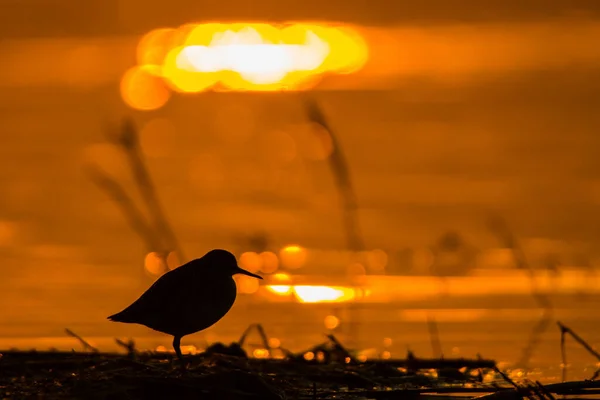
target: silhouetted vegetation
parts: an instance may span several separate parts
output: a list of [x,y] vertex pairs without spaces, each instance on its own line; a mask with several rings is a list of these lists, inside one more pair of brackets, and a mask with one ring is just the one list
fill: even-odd
[[142,212],[115,177],[110,176],[97,166],[88,166],[88,173],[93,182],[106,192],[120,208],[124,216],[134,231],[143,241],[148,252],[156,252],[165,258],[164,272],[168,271],[169,267],[166,262],[166,258],[169,252],[174,251],[180,263],[185,262],[185,256],[163,208],[158,198],[158,194],[146,165],[142,151],[139,145],[139,133],[132,120],[125,119],[119,129],[108,132],[108,141],[119,146],[125,154],[134,179],[135,185],[141,196],[150,215],[148,222]]
[[[99,352],[71,330],[67,333],[82,343],[86,352],[33,352],[4,351],[0,360],[0,394],[5,398],[29,398],[43,393],[43,398],[127,399],[158,398],[247,399],[389,399],[422,398],[441,394],[459,399],[465,397],[508,398],[553,399],[555,395],[590,395],[599,393],[600,383],[594,380],[543,385],[537,381],[522,380],[516,383],[497,367],[495,361],[478,358],[474,359],[420,358],[409,352],[406,359],[383,359],[360,361],[331,334],[325,342],[298,353],[279,348],[282,356],[273,359],[276,350],[269,348],[267,335],[260,324],[253,324],[243,333],[238,341],[230,344],[216,343],[210,346],[202,354],[186,356],[184,366],[176,361],[171,354],[137,350],[133,341],[119,343],[127,350],[127,355]],[[243,348],[252,329],[258,332],[269,356],[265,358],[249,358]],[[585,347],[589,346],[570,329],[559,323],[562,334],[569,333]],[[485,373],[495,375],[494,381],[484,383],[482,378]]]

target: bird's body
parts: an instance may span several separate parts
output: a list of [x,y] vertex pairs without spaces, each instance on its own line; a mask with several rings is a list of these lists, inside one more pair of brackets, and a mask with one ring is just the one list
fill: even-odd
[[[223,276],[219,274],[211,274],[209,270],[200,265],[194,265],[200,260],[194,260],[174,270],[167,272],[133,303],[121,312],[109,317],[111,321],[142,324],[154,330],[175,336],[184,336],[210,327],[224,316],[231,309],[236,297],[236,286],[232,276]],[[203,280],[212,283],[209,285],[200,285]]]
[[110,321],[141,324],[154,330],[174,336],[173,344],[179,357],[181,357],[179,344],[182,337],[205,329],[211,326],[221,319],[233,306],[236,296],[236,285],[232,274],[241,273],[261,279],[262,278],[238,267],[234,255],[224,250],[212,250],[200,259],[196,259],[164,274],[144,293],[133,303],[122,311],[109,317]]

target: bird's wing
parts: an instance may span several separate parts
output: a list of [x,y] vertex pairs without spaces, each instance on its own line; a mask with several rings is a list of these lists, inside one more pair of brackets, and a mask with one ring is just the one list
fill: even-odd
[[110,316],[107,319],[118,322],[141,322],[140,318],[145,315],[150,315],[165,309],[170,304],[176,304],[181,303],[178,298],[183,296],[191,290],[189,286],[193,284],[193,280],[189,278],[190,273],[190,268],[202,268],[202,266],[197,264],[198,260],[194,260],[164,274],[132,304],[120,312]]
[[236,286],[231,276],[220,273],[215,273],[213,268],[206,268],[203,263],[195,263],[191,262],[165,274],[158,280],[137,300],[123,311],[108,318],[113,321],[122,322],[139,323],[161,332],[184,335],[204,329],[214,324],[226,314],[234,303],[236,295]]

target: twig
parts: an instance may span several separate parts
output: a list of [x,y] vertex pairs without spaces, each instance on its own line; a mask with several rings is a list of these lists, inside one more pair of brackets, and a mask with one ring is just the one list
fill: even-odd
[[589,389],[596,389],[600,388],[600,382],[590,381],[583,380],[585,381],[573,381],[561,383],[554,383],[545,385],[546,389],[553,393],[562,394],[576,390]]
[[533,400],[534,400],[534,396],[532,396],[532,394],[536,396],[538,400],[550,400],[544,391],[537,385],[530,382],[527,382],[525,388],[528,392],[529,393],[525,396]]
[[536,380],[535,382],[540,391],[550,400],[555,400],[554,396],[547,390],[547,388],[538,381]]
[[109,195],[120,208],[122,213],[131,227],[142,239],[145,244],[148,251],[157,251],[160,246],[151,227],[146,223],[142,213],[141,213],[132,200],[118,182],[94,166],[87,166],[86,170],[92,181]]
[[[559,321],[556,322],[558,326],[561,331],[561,350],[563,361],[563,381],[567,380],[566,379],[566,358],[565,337],[567,333],[569,334],[581,345],[591,354],[598,360],[600,361],[600,354],[596,351],[583,339],[578,335],[571,329],[563,324]],[[600,369],[597,369],[593,375],[590,380],[595,380],[600,374]]]
[[521,389],[521,395],[525,398],[527,398],[531,400],[547,400],[545,395],[540,391],[538,387],[534,385],[530,382],[525,382],[525,384]]
[[258,331],[261,338],[262,339],[264,348],[265,348],[270,351],[271,349],[267,335],[262,325],[263,324],[257,324],[256,327],[257,331]]
[[430,340],[434,357],[442,357],[443,354],[440,340],[437,322],[434,317],[429,314],[427,316],[427,323],[429,332]]
[[571,329],[563,324],[559,321],[557,321],[557,324],[561,330],[561,332],[567,333],[571,335],[579,344],[583,346],[586,350],[600,361],[600,354],[593,349],[587,342],[578,335]]
[[129,339],[128,342],[125,342],[120,339],[116,338],[115,337],[115,342],[120,346],[126,349],[128,353],[128,355],[133,357],[136,353],[135,342],[133,339]]
[[523,348],[521,357],[516,364],[524,367],[528,364],[534,349],[540,343],[543,332],[548,328],[553,316],[553,306],[549,297],[539,290],[534,270],[529,263],[525,254],[519,242],[514,234],[508,227],[505,221],[499,217],[495,217],[490,222],[490,227],[493,233],[495,233],[506,247],[511,249],[518,269],[522,269],[527,271],[529,278],[532,296],[540,308],[544,310],[542,316],[538,322],[533,328],[527,345]]
[[240,338],[237,343],[241,346],[239,347],[243,347],[243,346],[247,337],[256,324],[250,324],[244,331],[240,337]]
[[261,338],[264,348],[270,351],[271,349],[269,344],[268,337],[262,325],[260,324],[250,324],[243,333],[238,341],[238,343],[242,348],[244,344],[247,337],[253,329],[256,329],[258,333]]
[[156,190],[144,161],[143,156],[139,148],[138,133],[133,123],[130,119],[126,119],[123,123],[120,138],[120,143],[126,153],[137,186],[154,220],[154,225],[157,232],[162,233],[166,243],[164,243],[168,250],[174,250],[181,262],[185,262],[184,255],[173,230],[168,222],[157,195]]
[[[351,179],[349,166],[336,135],[328,123],[325,116],[316,101],[312,99],[305,99],[305,108],[307,116],[310,121],[319,125],[329,133],[332,143],[332,151],[328,159],[330,168],[333,174],[336,184],[337,189],[340,194],[343,212],[343,224],[346,237],[347,246],[349,250],[357,252],[365,249],[365,244],[360,227],[358,213],[358,203]],[[350,331],[349,338],[354,337],[356,332],[356,319],[355,315],[356,311],[356,302],[349,302],[346,306],[348,313],[348,320],[347,325]]]
[[544,310],[540,319],[531,331],[527,345],[523,348],[521,357],[516,364],[524,368],[526,367],[533,353],[534,349],[538,346],[541,341],[543,333],[547,330],[550,325],[552,321],[553,315],[553,308],[544,309]]
[[83,345],[84,349],[88,349],[95,353],[99,353],[99,350],[90,344],[84,339],[83,338],[72,331],[66,327],[65,331],[68,335],[75,338],[76,339]]
[[329,125],[322,111],[318,105],[314,100],[310,99],[305,101],[306,112],[310,121],[320,125],[328,132],[331,137],[333,147],[332,152],[329,158],[329,164],[334,176],[338,190],[341,195],[342,204],[344,211],[344,224],[348,248],[355,251],[363,250],[365,246],[358,220],[358,216],[357,212],[358,208],[357,200],[350,175],[349,167],[335,134]]
[[327,338],[333,343],[336,349],[337,350],[344,354],[344,357],[349,359],[351,364],[352,363],[356,363],[355,359],[350,353],[338,340],[333,334],[326,334]]
[[561,349],[562,369],[562,382],[566,382],[567,372],[567,365],[566,350],[565,341],[566,331],[560,324],[560,322],[557,322],[560,328],[561,332],[560,345]]
[[522,389],[509,377],[504,373],[496,366],[493,367],[493,368],[495,372],[499,374],[505,381],[513,386],[518,390]]

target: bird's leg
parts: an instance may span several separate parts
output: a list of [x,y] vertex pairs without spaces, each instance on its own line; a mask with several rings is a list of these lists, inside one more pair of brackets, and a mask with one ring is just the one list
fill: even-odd
[[174,336],[173,345],[173,347],[180,361],[183,362],[183,359],[180,347],[181,336]]

